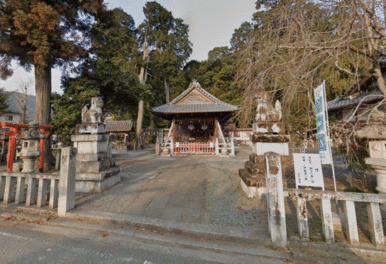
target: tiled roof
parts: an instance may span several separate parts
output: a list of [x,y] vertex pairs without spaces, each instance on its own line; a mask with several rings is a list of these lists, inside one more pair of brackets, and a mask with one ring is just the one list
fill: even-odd
[[[8,106],[5,112],[21,114],[22,113],[21,106],[21,100],[23,96],[23,94],[18,92],[11,92],[5,91],[8,97],[7,98],[6,102]],[[35,115],[35,109],[36,97],[32,95],[27,95],[27,105],[26,119],[29,120],[33,120]]]
[[377,91],[369,92],[360,95],[352,99],[349,98],[345,99],[341,98],[337,98],[329,102],[328,101],[327,107],[328,111],[334,110],[338,110],[344,108],[351,107],[349,106],[354,106],[360,103],[362,104],[367,103],[369,103],[382,100],[384,97],[382,93],[378,90]]
[[[236,112],[239,108],[238,106],[232,105],[221,101],[202,88],[198,82],[194,80],[185,91],[175,98],[175,99],[168,103],[157,107],[153,107],[151,111],[154,113],[172,114],[181,113],[192,113],[215,112]],[[189,102],[184,102],[183,99],[186,98],[193,89],[197,89],[201,94],[209,100],[195,103]]]
[[133,124],[131,121],[127,121],[123,120],[124,121],[109,121],[105,122],[105,128],[106,132],[110,133],[119,132],[129,132],[132,130]]

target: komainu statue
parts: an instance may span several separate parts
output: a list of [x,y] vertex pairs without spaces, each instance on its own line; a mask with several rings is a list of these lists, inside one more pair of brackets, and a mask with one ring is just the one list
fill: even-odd
[[85,106],[82,110],[82,123],[102,123],[101,116],[102,118],[102,113],[103,101],[101,97],[93,97],[91,100],[91,106],[89,110],[87,106]]
[[268,99],[268,94],[264,92],[265,93],[260,93],[256,100],[257,104],[256,118],[254,119],[257,121],[272,121],[277,122],[281,121],[282,117],[281,103],[278,99],[275,104],[275,108],[272,106]]

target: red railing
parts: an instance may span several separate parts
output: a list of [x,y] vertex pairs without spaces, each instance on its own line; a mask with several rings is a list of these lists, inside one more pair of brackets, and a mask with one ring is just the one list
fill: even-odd
[[215,155],[215,143],[213,142],[175,142],[174,144],[174,148],[173,155],[187,154],[198,155]]

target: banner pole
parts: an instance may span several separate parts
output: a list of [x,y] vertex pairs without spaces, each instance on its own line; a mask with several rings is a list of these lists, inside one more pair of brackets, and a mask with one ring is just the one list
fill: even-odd
[[331,144],[331,140],[332,142],[330,135],[329,122],[327,105],[326,92],[326,83],[324,79],[323,84],[324,102],[325,107],[325,111],[327,128],[328,146],[330,154],[331,160],[332,171],[334,184],[334,190],[337,191],[336,181],[334,165],[332,151]]

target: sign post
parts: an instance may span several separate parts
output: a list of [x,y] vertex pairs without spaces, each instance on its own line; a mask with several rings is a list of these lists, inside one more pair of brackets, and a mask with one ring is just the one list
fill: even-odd
[[324,191],[324,185],[322,169],[320,159],[320,155],[318,154],[294,153],[293,155],[295,175],[296,185],[297,190],[299,185],[300,186],[321,187]]
[[316,113],[317,136],[320,158],[321,164],[329,164],[332,166],[332,170],[334,183],[334,187],[335,191],[337,191],[335,174],[331,147],[331,143],[329,131],[328,115],[327,108],[326,96],[325,87],[325,81],[323,81],[323,84],[314,89]]

